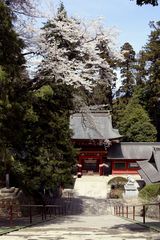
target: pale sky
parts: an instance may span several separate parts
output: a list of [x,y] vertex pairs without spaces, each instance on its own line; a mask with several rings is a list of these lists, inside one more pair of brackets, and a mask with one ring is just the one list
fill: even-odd
[[[160,21],[160,6],[156,7],[149,5],[145,5],[141,7],[136,5],[135,2],[136,0],[132,1],[128,0],[62,0],[69,15],[70,16],[75,16],[84,19],[88,20],[95,19],[99,17],[104,18],[103,22],[106,27],[116,27],[119,31],[118,45],[121,46],[128,41],[133,47],[137,53],[145,44],[147,42],[148,36],[150,33],[149,21]],[[49,0],[53,2],[55,12],[59,4],[60,0]],[[41,0],[45,2],[43,4],[47,3],[47,0]]]

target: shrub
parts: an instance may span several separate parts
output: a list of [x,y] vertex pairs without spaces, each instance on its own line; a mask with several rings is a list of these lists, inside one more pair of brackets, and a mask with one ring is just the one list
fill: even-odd
[[160,183],[156,184],[150,184],[145,186],[139,193],[139,197],[144,200],[150,201],[154,201],[157,197],[159,194],[160,196]]
[[124,186],[127,182],[127,179],[122,177],[115,177],[111,179],[110,179],[108,183],[110,185],[114,185],[116,187]]

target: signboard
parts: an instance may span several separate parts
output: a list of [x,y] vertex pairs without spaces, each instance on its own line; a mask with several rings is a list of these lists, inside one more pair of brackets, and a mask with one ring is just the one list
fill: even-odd
[[92,163],[96,163],[97,160],[95,159],[84,159],[84,163],[88,163],[86,164]]
[[135,162],[131,162],[133,163],[129,163],[129,168],[138,168],[138,164]]

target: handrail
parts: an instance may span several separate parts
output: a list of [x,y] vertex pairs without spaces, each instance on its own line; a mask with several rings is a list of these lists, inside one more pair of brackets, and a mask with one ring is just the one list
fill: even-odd
[[4,203],[2,202],[0,202],[0,208],[3,208],[7,210],[7,214],[9,221],[10,226],[14,225],[13,224],[13,220],[16,213],[18,216],[18,211],[16,210],[15,212],[16,207],[21,208],[26,208],[28,209],[28,213],[29,223],[32,224],[34,215],[32,211],[36,208],[40,208],[40,211],[38,215],[41,216],[42,221],[46,220],[47,219],[47,215],[49,215],[51,219],[52,214],[53,216],[60,215],[66,215],[67,213],[67,209],[68,209],[70,205],[70,201],[67,201],[67,199],[72,200],[68,198],[63,202],[59,204],[23,204],[19,204],[12,202],[11,201],[4,205]]
[[[119,216],[125,217],[128,218],[132,218],[132,220],[135,220],[136,216],[142,217],[142,221],[145,225],[146,221],[146,219],[147,215],[146,215],[148,207],[151,206],[157,206],[158,208],[158,219],[160,222],[160,202],[156,203],[151,203],[132,205],[134,204],[130,205],[126,204],[118,204],[114,205],[114,215]],[[141,206],[141,209],[138,209],[140,213],[138,216],[136,213],[137,208],[140,208]],[[130,215],[131,217],[128,216]]]

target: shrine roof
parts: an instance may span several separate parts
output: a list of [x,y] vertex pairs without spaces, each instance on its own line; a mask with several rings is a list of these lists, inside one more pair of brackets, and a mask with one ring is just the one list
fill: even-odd
[[142,161],[137,161],[138,164],[141,169],[138,171],[139,173],[146,183],[155,183],[160,182],[160,147],[154,147],[152,151],[152,155],[151,156],[148,160]]
[[160,143],[152,142],[122,142],[118,143],[112,144],[108,150],[108,154],[107,158],[110,159],[129,159],[142,160],[146,160],[151,158],[153,150],[153,147],[160,147]]
[[146,183],[149,183],[148,181],[150,180],[150,183],[151,183],[160,182],[160,174],[157,170],[156,167],[147,160],[143,161],[137,161],[137,162],[141,169],[139,170],[142,170],[138,173],[141,175],[142,173],[142,179],[143,177],[145,182],[146,180]]
[[88,114],[84,112],[80,112],[82,113],[76,113],[71,115],[70,118],[70,127],[73,133],[72,139],[105,139],[109,140],[114,139],[118,139],[122,137],[117,129],[114,129],[112,126],[112,121],[111,116],[109,113],[105,112],[93,112]]
[[147,184],[151,184],[152,182],[151,181],[142,169],[138,170],[138,172],[142,178],[145,182]]

